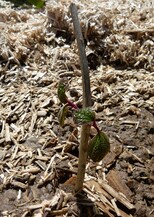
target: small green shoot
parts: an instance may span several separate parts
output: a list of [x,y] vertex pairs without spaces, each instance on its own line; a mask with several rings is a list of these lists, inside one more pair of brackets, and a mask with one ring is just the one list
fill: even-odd
[[65,93],[66,91],[66,86],[64,80],[62,80],[59,82],[58,89],[58,97],[61,103],[66,104],[67,102],[67,97]]
[[84,124],[93,123],[91,122],[95,121],[95,112],[94,112],[89,108],[82,108],[84,109],[79,109],[75,111],[74,116],[74,122],[78,124]]
[[74,117],[73,115],[74,121],[77,124],[85,125],[83,124],[90,124],[90,126],[92,126],[97,130],[97,134],[90,140],[87,151],[89,158],[93,160],[94,162],[98,162],[101,161],[110,150],[110,145],[109,140],[107,136],[104,132],[100,131],[97,125],[96,120],[95,113],[92,109],[88,107],[80,109],[79,109],[75,103],[68,99],[65,92],[66,90],[66,82],[65,85],[63,81],[60,81],[58,87],[58,96],[60,101],[64,104],[59,113],[58,118],[61,127],[62,126],[63,127],[64,126],[64,122],[67,115],[70,107],[74,110]]
[[110,143],[108,138],[106,134],[105,133],[100,131],[101,132],[99,132],[93,137],[89,143],[88,150],[88,156],[95,162],[97,162],[101,161],[110,150]]
[[68,106],[66,103],[61,109],[59,112],[58,117],[59,122],[61,127],[65,126],[64,125],[64,122],[69,110]]

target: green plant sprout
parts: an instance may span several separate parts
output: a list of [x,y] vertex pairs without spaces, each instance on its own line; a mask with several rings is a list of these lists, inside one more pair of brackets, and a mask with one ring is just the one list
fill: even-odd
[[[69,111],[69,108],[72,108],[73,112],[73,118],[75,123],[78,124],[92,126],[96,129],[97,133],[88,143],[88,145],[87,150],[86,150],[89,157],[91,159],[95,162],[97,162],[101,161],[110,150],[110,145],[109,140],[106,134],[99,129],[97,125],[96,120],[95,112],[89,107],[84,108],[80,109],[78,107],[75,103],[68,99],[68,98],[65,91],[67,89],[64,81],[63,79],[59,82],[58,89],[58,97],[60,101],[63,105],[60,111],[59,112],[58,118],[59,122],[62,127],[64,126],[64,122],[67,115]],[[83,133],[85,132],[83,129]]]
[[21,6],[25,4],[28,5],[33,5],[38,9],[43,8],[43,7],[45,4],[45,0],[6,0],[11,2],[16,6]]
[[[75,186],[75,192],[77,193],[81,191],[83,187],[84,178],[86,170],[87,157],[91,158],[94,162],[98,162],[103,159],[104,156],[108,153],[110,149],[110,145],[108,137],[105,133],[100,131],[96,123],[95,112],[91,108],[91,98],[90,81],[89,74],[88,63],[85,51],[84,40],[82,34],[80,25],[77,13],[77,8],[75,4],[71,2],[70,6],[70,10],[72,18],[74,29],[75,37],[76,37],[79,55],[82,74],[82,78],[83,100],[83,108],[79,109],[75,103],[68,99],[66,92],[68,85],[63,79],[59,82],[58,89],[58,97],[63,106],[59,113],[59,122],[62,127],[70,107],[74,110],[73,115],[75,123],[81,124],[81,132],[79,150],[79,158],[77,176]],[[90,131],[92,125],[97,130],[97,134],[90,140]]]

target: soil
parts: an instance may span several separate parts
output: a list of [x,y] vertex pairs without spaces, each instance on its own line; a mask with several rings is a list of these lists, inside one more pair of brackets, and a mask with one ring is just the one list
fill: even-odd
[[[68,97],[80,107],[82,107],[82,82],[76,43],[72,35],[67,35],[59,30],[55,35],[54,42],[46,36],[42,35],[41,28],[34,36],[34,41],[29,41],[25,46],[30,52],[25,49],[25,54],[14,48],[6,35],[1,32],[3,39],[9,54],[0,56],[1,65],[0,74],[0,197],[0,216],[4,217],[35,216],[68,216],[97,217],[101,216],[110,217],[114,216],[131,217],[150,217],[154,216],[154,116],[154,74],[152,68],[148,69],[141,64],[137,68],[117,61],[103,60],[99,45],[94,53],[88,57],[90,72],[92,99],[93,103],[92,107],[96,114],[96,120],[99,128],[107,134],[110,140],[111,150],[101,162],[95,163],[88,158],[83,192],[75,196],[73,190],[78,164],[78,151],[80,135],[80,125],[76,125],[73,121],[71,110],[62,129],[59,124],[57,116],[62,106],[57,98],[57,87],[60,79],[64,77],[68,79],[69,87],[67,93]],[[104,202],[99,193],[103,188],[102,180],[118,193],[123,194],[132,206],[131,208],[126,207],[124,203],[116,199],[108,191],[104,191]],[[14,18],[13,25],[28,23],[30,18],[20,14],[20,9],[10,8],[12,14]],[[36,18],[36,29],[39,15],[43,17],[46,12],[24,9],[24,13]],[[4,19],[10,31],[11,19],[5,17],[1,10],[1,19]],[[13,30],[8,37],[24,34],[23,31]],[[96,134],[96,130],[92,126],[91,133],[91,138]],[[120,214],[114,210],[114,202]],[[35,46],[31,50],[31,45],[35,40]],[[97,61],[97,67],[94,67],[94,61]],[[59,47],[59,54],[54,50]],[[14,44],[18,42],[14,39]]]

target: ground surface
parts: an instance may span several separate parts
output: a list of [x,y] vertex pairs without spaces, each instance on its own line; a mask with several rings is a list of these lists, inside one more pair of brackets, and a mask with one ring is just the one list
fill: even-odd
[[[40,11],[32,9],[14,9],[2,2],[4,8],[0,12],[0,52],[0,159],[0,216],[95,216],[150,217],[154,216],[154,190],[153,186],[154,178],[154,78],[153,52],[154,46],[153,5],[149,0],[140,5],[136,2],[130,1],[124,1],[120,5],[112,1],[99,1],[97,6],[93,1],[78,3],[80,19],[85,39],[87,56],[89,61],[93,109],[96,113],[98,126],[110,137],[111,151],[100,163],[95,163],[88,159],[83,193],[77,197],[73,195],[73,187],[78,164],[78,150],[80,134],[80,126],[75,125],[70,112],[63,128],[58,125],[58,113],[61,106],[57,96],[57,84],[61,78],[67,78],[69,84],[68,97],[82,107],[82,80],[76,43],[74,39],[71,21],[68,11],[69,2],[59,1],[49,1],[48,7]],[[91,137],[96,133],[92,127]],[[87,19],[91,25],[88,30]]]

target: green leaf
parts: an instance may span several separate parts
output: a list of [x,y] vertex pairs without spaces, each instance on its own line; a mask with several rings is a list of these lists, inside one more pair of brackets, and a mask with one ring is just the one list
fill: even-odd
[[110,144],[109,140],[107,136],[104,132],[98,132],[98,134],[93,137],[89,143],[88,150],[88,155],[94,162],[98,162],[101,161],[110,150]]
[[36,8],[42,8],[45,4],[45,0],[28,0],[29,3],[36,6]]
[[65,126],[64,125],[64,123],[67,113],[68,115],[68,109],[69,111],[68,106],[66,103],[59,112],[58,117],[59,122],[61,127]]
[[75,123],[80,124],[84,124],[92,122],[95,120],[95,112],[94,112],[89,108],[82,108],[84,109],[79,109],[75,111],[74,115],[74,119]]
[[45,4],[45,0],[7,0],[5,1],[9,1],[13,3],[15,7],[17,7],[25,5],[33,5],[37,7],[35,8],[42,8]]
[[59,83],[58,88],[58,97],[61,103],[66,104],[67,102],[67,97],[65,93],[66,89],[66,85],[64,81],[62,79]]

